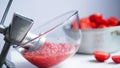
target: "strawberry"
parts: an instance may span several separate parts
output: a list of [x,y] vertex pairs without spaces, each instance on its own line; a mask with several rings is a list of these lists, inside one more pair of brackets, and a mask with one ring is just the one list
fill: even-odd
[[120,63],[120,55],[114,55],[113,57],[112,55],[112,60],[116,63],[118,63],[116,64]]
[[110,55],[109,53],[101,51],[94,51],[94,54],[93,52],[95,59],[96,57],[96,60],[100,62],[104,62],[105,60],[109,59]]

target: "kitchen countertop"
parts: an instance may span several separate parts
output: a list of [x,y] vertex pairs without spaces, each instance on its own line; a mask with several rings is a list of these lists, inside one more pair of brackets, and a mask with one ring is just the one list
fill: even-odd
[[[112,60],[111,58],[104,62],[97,62],[94,57],[93,55],[78,54],[74,55],[73,57],[71,57],[58,65],[57,65],[53,67],[50,68],[120,68],[120,64],[115,64]],[[17,51],[13,50],[11,53],[11,58],[12,56],[11,61],[15,64],[16,68],[37,68],[37,67],[33,65],[23,58]],[[120,54],[120,50],[119,52],[113,53],[110,55],[116,55]]]

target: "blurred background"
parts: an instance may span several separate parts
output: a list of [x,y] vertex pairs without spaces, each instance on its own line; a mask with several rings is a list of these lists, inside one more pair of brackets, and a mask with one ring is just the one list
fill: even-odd
[[[9,11],[5,22],[5,26],[8,26],[11,21],[12,17],[13,17],[13,13],[17,13],[29,18],[33,19],[35,24],[34,23],[33,29],[33,31],[35,27],[39,26],[43,23],[63,13],[73,10],[78,10],[79,12],[79,16],[80,18],[85,17],[93,13],[98,13],[98,12],[103,14],[104,17],[114,16],[120,19],[120,7],[119,9],[120,0],[13,0],[13,2]],[[0,21],[1,19],[6,7],[9,0],[0,0]],[[3,37],[4,36],[0,35],[0,52],[4,44]]]

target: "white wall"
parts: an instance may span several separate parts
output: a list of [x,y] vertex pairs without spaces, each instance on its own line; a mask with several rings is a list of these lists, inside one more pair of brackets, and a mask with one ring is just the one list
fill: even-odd
[[[13,4],[12,5],[6,21],[6,23],[9,23],[11,21],[12,15],[15,12],[17,12],[31,18],[37,23],[41,23],[54,17],[58,15],[67,11],[74,10],[79,10],[79,16],[81,17],[86,16],[92,13],[99,12],[103,13],[105,17],[108,16],[113,15],[111,16],[116,16],[120,18],[120,14],[119,11],[120,13],[119,7],[120,1],[118,0],[92,0],[88,1],[90,0],[13,0]],[[0,4],[0,8],[2,8],[2,10],[0,10],[0,13],[2,13],[3,9],[3,7],[4,9],[6,5],[6,1],[9,1],[7,0],[1,0]],[[1,14],[0,17],[2,16]]]
[[[115,16],[119,18],[120,20],[120,7],[119,9],[120,0],[13,0],[13,3],[12,4],[6,20],[5,23],[5,25],[8,25],[11,21],[13,13],[16,12],[21,14],[27,17],[31,18],[36,22],[35,27],[50,19],[62,13],[72,10],[78,10],[79,12],[79,14],[80,18],[86,16],[91,15],[89,14],[98,12],[103,13],[104,16],[106,17],[111,16]],[[0,20],[1,18],[8,1],[10,0],[0,0]],[[2,47],[3,43],[3,37],[0,37],[0,42],[1,40],[0,48]]]

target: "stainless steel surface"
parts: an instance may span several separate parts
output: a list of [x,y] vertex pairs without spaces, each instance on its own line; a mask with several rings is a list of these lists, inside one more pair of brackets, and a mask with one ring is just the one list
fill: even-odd
[[78,51],[80,53],[92,54],[94,50],[99,50],[107,52],[111,52],[109,53],[114,52],[115,52],[119,50],[120,50],[120,26],[115,26],[117,27],[113,27],[102,29],[96,29],[86,30],[82,30],[82,36],[83,34],[81,42],[80,46],[81,45]]
[[6,8],[1,21],[0,20],[0,24],[4,25],[5,20],[9,10],[11,5],[13,1],[14,0],[9,0],[8,4]]
[[[11,65],[10,62],[8,62],[4,60],[6,59],[6,57],[10,48],[11,44],[10,42],[6,40],[6,37],[4,39],[5,41],[3,48],[0,55],[0,68],[2,68],[4,63],[5,64],[7,68],[13,68],[13,66],[11,67]],[[6,17],[7,16],[9,9],[11,5],[13,0],[9,0],[7,7],[6,8],[2,18],[0,22],[0,33],[2,33],[3,35],[6,35],[6,31],[9,31],[9,30],[7,30],[7,28],[5,28],[4,24]],[[9,33],[9,32],[8,32]],[[9,35],[9,34],[8,34]]]
[[[38,38],[32,41],[29,40],[32,40],[34,38],[38,37],[38,36],[31,33],[28,33],[26,37],[23,41],[23,43],[26,42],[31,41],[29,43],[16,47],[16,50],[21,53],[25,51],[26,50],[32,52],[30,51],[34,51],[40,48],[40,46],[41,46],[45,43],[46,39],[46,37],[44,36]],[[28,48],[30,49],[25,49]]]
[[5,26],[4,25],[0,23],[0,33],[4,33]]
[[22,41],[32,26],[33,24],[33,20],[30,19],[22,16],[15,13],[13,17],[12,23],[10,24],[9,29],[10,35],[9,33],[10,37],[9,35],[7,39],[13,43],[18,43],[22,42]]

